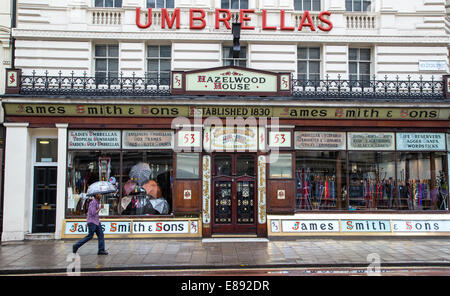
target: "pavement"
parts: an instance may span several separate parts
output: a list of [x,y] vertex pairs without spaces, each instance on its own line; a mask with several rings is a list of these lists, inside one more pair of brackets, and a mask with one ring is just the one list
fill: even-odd
[[321,267],[366,267],[379,261],[382,267],[393,266],[409,266],[450,267],[450,237],[375,238],[371,237],[345,238],[306,238],[288,239],[234,240],[212,239],[208,240],[194,239],[106,239],[106,249],[110,254],[105,256],[97,255],[97,240],[93,239],[80,248],[77,253],[79,257],[72,255],[72,245],[76,239],[59,240],[2,242],[0,246],[0,274],[23,274],[37,272],[65,272],[78,263],[81,271],[148,270],[243,268],[275,268],[284,267],[288,268]]

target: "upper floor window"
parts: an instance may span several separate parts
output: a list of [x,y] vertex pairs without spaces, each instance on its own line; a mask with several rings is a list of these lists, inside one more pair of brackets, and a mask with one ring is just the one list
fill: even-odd
[[95,0],[95,7],[122,7],[122,0]]
[[312,11],[320,11],[321,9],[321,5],[320,0],[294,0],[294,10],[307,11],[305,10]]
[[248,0],[221,0],[221,8],[226,9],[248,9]]
[[320,47],[299,47],[297,50],[297,76],[299,80],[313,80],[318,81],[320,78]]
[[351,81],[355,81],[360,80],[365,86],[370,80],[370,75],[371,53],[371,48],[349,48],[349,73]]
[[161,84],[168,85],[170,80],[171,62],[171,45],[149,45],[147,48],[147,78],[155,80],[159,78],[158,82]]
[[346,11],[360,12],[363,11],[371,11],[371,0],[346,0]]
[[174,8],[174,0],[147,0],[147,8]]
[[114,81],[111,81],[118,78],[119,54],[118,45],[95,45],[95,54],[94,58],[95,64],[95,76],[98,84],[102,84],[107,83],[105,79],[109,78],[110,83],[114,83]]
[[223,49],[223,58],[222,58],[224,67],[225,66],[235,66],[246,67],[247,61],[246,48],[245,46],[241,46],[239,54],[239,58],[233,58],[233,47],[231,46],[224,46]]

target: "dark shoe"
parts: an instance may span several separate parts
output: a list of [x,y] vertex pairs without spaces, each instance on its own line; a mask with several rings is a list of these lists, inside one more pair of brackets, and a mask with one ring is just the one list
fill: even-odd
[[73,253],[76,253],[78,249],[74,244],[72,247]]
[[108,255],[109,253],[105,251],[100,251],[99,250],[98,255]]

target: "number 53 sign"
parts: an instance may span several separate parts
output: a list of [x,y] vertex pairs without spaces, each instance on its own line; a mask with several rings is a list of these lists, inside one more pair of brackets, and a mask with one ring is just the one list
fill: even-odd
[[177,132],[177,138],[178,142],[177,146],[183,148],[188,147],[192,147],[197,148],[201,147],[201,132],[199,131],[185,131],[181,130]]
[[269,147],[291,147],[291,132],[289,131],[270,131],[269,134]]

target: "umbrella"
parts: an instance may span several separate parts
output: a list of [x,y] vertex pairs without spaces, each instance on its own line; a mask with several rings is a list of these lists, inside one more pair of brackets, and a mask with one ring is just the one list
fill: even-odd
[[129,176],[135,180],[137,181],[138,185],[142,186],[145,183],[149,180],[152,173],[152,171],[147,163],[139,162],[139,163],[133,166],[130,171]]
[[112,193],[116,192],[116,189],[114,185],[106,181],[99,181],[92,183],[88,188],[86,196],[93,196],[97,194],[105,194]]

